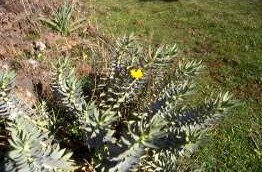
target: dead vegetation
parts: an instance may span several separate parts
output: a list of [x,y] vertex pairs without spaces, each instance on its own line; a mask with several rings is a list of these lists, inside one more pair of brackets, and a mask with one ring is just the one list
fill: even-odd
[[[73,33],[66,37],[52,30],[39,21],[40,16],[50,17],[63,1],[47,0],[0,0],[0,69],[16,69],[18,74],[17,82],[18,84],[16,91],[19,97],[32,105],[36,102],[37,97],[36,92],[41,95],[48,95],[49,90],[47,86],[50,82],[50,64],[56,59],[62,56],[71,56],[76,65],[76,70],[78,75],[85,74],[89,74],[93,72],[91,54],[96,54],[97,58],[101,58],[101,67],[106,66],[110,49],[109,42],[106,38],[98,34],[96,28],[87,22],[84,23],[78,33]],[[88,17],[87,12],[81,11],[82,7],[80,2],[69,1],[74,4],[74,17],[77,18],[81,15],[81,17]],[[42,42],[46,47],[43,55],[44,61],[39,60],[35,54],[36,42]],[[25,90],[29,94],[23,94]]]

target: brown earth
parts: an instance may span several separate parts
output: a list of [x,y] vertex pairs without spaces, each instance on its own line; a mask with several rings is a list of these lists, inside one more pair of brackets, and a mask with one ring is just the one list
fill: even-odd
[[30,51],[32,48],[32,43],[27,37],[31,34],[39,34],[41,30],[40,29],[39,22],[36,21],[40,13],[49,14],[55,8],[56,4],[50,0],[30,0],[32,1],[26,0],[0,0],[0,58],[14,58],[21,55],[24,51]]
[[22,99],[26,103],[31,106],[35,105],[37,101],[37,96],[35,93],[35,82],[44,82],[48,75],[46,71],[42,70],[38,63],[37,71],[35,66],[28,60],[19,60],[24,54],[26,52],[32,52],[33,48],[33,44],[32,40],[28,39],[28,35],[32,34],[36,34],[40,33],[40,27],[37,21],[37,16],[41,13],[49,14],[56,5],[50,0],[30,0],[0,0],[0,69],[16,69],[17,73],[15,92],[18,98]]
[[[73,34],[68,37],[63,37],[58,33],[54,32],[42,24],[39,20],[40,15],[49,17],[58,6],[60,1],[58,0],[0,0],[0,70],[15,69],[17,73],[16,85],[16,89],[15,91],[17,96],[29,105],[34,106],[40,95],[48,96],[50,92],[50,64],[53,60],[62,56],[69,56],[75,48],[78,49],[96,49],[102,56],[106,56],[109,54],[107,49],[99,43],[91,43],[97,41],[93,41],[90,39],[84,39],[77,34]],[[92,67],[85,63],[83,63],[79,57],[75,57],[76,61],[76,71],[78,76],[83,74],[87,75],[92,72]],[[35,43],[40,41],[45,44],[46,48],[44,56],[44,61],[40,63],[40,62],[34,59]],[[97,33],[95,28],[88,24],[83,29],[83,33],[100,40],[101,38]],[[76,56],[81,56],[83,52],[79,52]],[[77,5],[81,7],[81,3]]]

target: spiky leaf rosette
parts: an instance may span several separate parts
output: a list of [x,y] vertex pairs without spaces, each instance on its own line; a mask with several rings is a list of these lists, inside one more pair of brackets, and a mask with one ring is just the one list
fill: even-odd
[[189,107],[187,104],[189,99],[192,99],[195,88],[194,80],[196,75],[199,73],[202,68],[201,62],[194,61],[187,63],[179,63],[174,80],[165,87],[162,90],[158,96],[156,102],[152,104],[150,114],[156,114],[163,117],[167,123],[165,130],[168,133],[159,139],[154,141],[154,144],[161,148],[161,152],[157,151],[149,154],[160,159],[152,159],[148,161],[151,157],[145,156],[148,163],[152,163],[146,165],[143,163],[140,167],[149,171],[170,171],[172,166],[176,169],[174,156],[189,154],[195,151],[200,144],[202,144],[203,132],[204,131],[215,123],[233,107],[235,103],[231,100],[231,96],[227,93],[223,94],[219,94],[216,98],[208,100],[201,105],[194,107]]
[[193,127],[194,126],[198,127],[199,125],[202,126],[208,126],[214,123],[226,114],[227,111],[232,108],[235,104],[234,102],[230,100],[232,96],[228,94],[228,91],[227,93],[218,95],[217,98],[206,101],[205,103],[194,108],[185,108],[187,107],[175,109],[177,106],[174,104],[176,100],[174,98],[172,101],[166,102],[165,107],[158,111],[158,114],[168,121],[169,123],[169,131],[179,131],[184,127],[189,126]]
[[195,107],[190,107],[185,104],[185,100],[193,96],[194,85],[190,84],[187,80],[183,82],[174,82],[167,85],[163,90],[159,97],[158,104],[156,113],[164,118],[168,123],[168,127],[166,127],[166,130],[169,134],[159,142],[154,143],[161,147],[175,147],[180,150],[187,143],[186,139],[187,135],[185,128],[190,127],[192,131],[196,128],[203,130],[203,129],[211,126],[215,123],[230,109],[235,105],[234,101],[231,101],[231,96],[227,93],[218,95],[217,98],[208,100],[204,103]]
[[191,101],[193,99],[191,98],[195,92],[196,88],[195,89],[196,76],[201,73],[201,71],[203,67],[201,63],[201,61],[195,61],[187,62],[183,61],[178,63],[178,66],[172,79],[170,82],[161,88],[156,96],[156,100],[148,107],[148,111],[152,113],[152,114],[159,113],[161,109],[165,109],[166,113],[173,113],[171,110],[184,108],[190,98]]
[[65,149],[60,149],[59,145],[53,144],[53,139],[48,136],[48,132],[44,132],[40,130],[33,124],[28,116],[23,115],[23,117],[19,117],[14,120],[14,122],[9,122],[8,130],[10,131],[11,139],[9,139],[10,146],[12,147],[12,151],[10,151],[8,157],[6,165],[6,171],[27,171],[29,172],[46,171],[72,170],[74,164],[70,161],[71,153],[65,153]]
[[80,81],[75,77],[74,72],[72,68],[69,64],[68,58],[64,59],[60,59],[54,67],[53,78],[53,82],[52,86],[56,99],[69,113],[74,119],[70,121],[77,121],[77,128],[80,124],[83,130],[84,138],[84,144],[90,149],[100,150],[107,140],[113,141],[111,140],[113,132],[112,128],[112,123],[117,120],[116,112],[111,110],[110,108],[104,109],[98,109],[97,104],[95,101],[86,104],[82,91],[82,86]]
[[[0,71],[0,117],[2,118],[6,117],[10,118],[10,112],[11,109],[14,108],[14,104],[15,99],[12,93],[14,87],[14,83],[16,75],[17,74],[13,71]],[[15,118],[13,117],[11,117],[11,118]]]
[[[114,110],[118,110],[122,104],[123,106],[133,101],[135,96],[137,96],[139,92],[143,86],[145,82],[142,76],[144,71],[140,68],[142,67],[141,61],[142,57],[142,52],[140,46],[136,43],[133,35],[129,35],[117,40],[116,43],[114,55],[110,62],[109,68],[109,72],[108,76],[101,77],[100,80],[101,81],[98,85],[97,91],[100,91],[100,95],[99,99],[101,100],[100,107],[105,109],[110,108]],[[132,78],[131,71],[136,69],[142,70],[140,77]]]
[[[109,76],[100,78],[101,83],[98,86],[98,90],[102,90],[99,99],[103,99],[101,101],[100,107],[105,108],[105,109],[110,107],[113,109],[119,110],[121,106],[127,109],[129,105],[133,106],[137,106],[143,103],[137,103],[137,100],[140,100],[147,91],[148,88],[152,89],[154,87],[160,88],[163,85],[162,80],[166,71],[166,69],[173,61],[177,53],[177,49],[176,45],[172,47],[168,46],[162,46],[155,51],[151,49],[146,53],[145,49],[138,43],[133,35],[129,35],[131,36],[126,36],[116,41],[115,52],[113,57],[110,62]],[[127,110],[132,114],[136,109],[131,108]],[[154,83],[150,85],[151,81],[152,79]]]
[[113,172],[125,172],[131,170],[131,169],[136,167],[140,160],[140,158],[145,152],[145,148],[151,148],[155,149],[157,148],[153,143],[154,140],[159,138],[165,134],[166,133],[162,130],[166,124],[165,122],[160,116],[156,115],[151,119],[148,119],[148,115],[144,114],[145,116],[141,120],[141,121],[136,122],[134,121],[129,123],[129,130],[130,138],[128,139],[123,137],[122,140],[128,147],[127,149],[116,157],[111,160],[117,162],[117,164],[108,171]]
[[19,101],[12,92],[13,85],[15,78],[15,73],[9,71],[1,73],[1,77],[0,81],[1,85],[1,93],[0,97],[1,101],[1,111],[7,115],[9,119],[13,119],[8,122],[8,126],[7,130],[11,133],[11,138],[9,141],[10,145],[13,150],[9,152],[9,156],[6,160],[5,167],[6,167],[5,171],[57,171],[63,169],[71,169],[72,162],[68,162],[71,154],[64,154],[65,150],[63,149],[61,150],[58,145],[52,144],[53,141],[47,132],[41,131],[35,124],[38,122],[34,121],[33,123],[33,119],[37,119],[32,109],[28,108],[27,105]]
[[112,136],[114,133],[114,129],[113,131],[112,126],[113,122],[117,121],[118,117],[117,117],[115,112],[114,112],[109,109],[106,111],[100,110],[96,108],[95,101],[91,103],[86,105],[82,113],[81,123],[82,125],[82,129],[84,129],[86,138],[85,143],[87,144],[88,148],[94,148],[98,149],[100,148],[108,142],[113,142],[114,138]]
[[[210,127],[214,124],[220,119],[235,105],[234,101],[230,100],[231,96],[227,93],[223,94],[220,94],[214,99],[209,100],[207,103],[200,106],[202,108],[188,109],[175,109],[171,107],[179,107],[174,104],[170,103],[166,104],[163,109],[158,111],[157,115],[161,115],[167,124],[165,128],[166,134],[158,139],[154,140],[153,144],[161,148],[155,151],[149,150],[147,155],[141,156],[141,160],[138,168],[135,168],[134,172],[140,169],[147,171],[162,171],[160,172],[176,171],[178,170],[177,161],[176,159],[180,156],[189,156],[201,145],[206,141],[206,133]],[[187,113],[184,114],[180,113],[179,114],[180,110]],[[174,99],[173,102],[174,102],[178,99]]]
[[196,130],[192,131],[189,127],[185,129],[186,134],[185,139],[187,143],[185,144],[183,148],[179,149],[175,147],[174,147],[167,149],[160,149],[148,151],[147,155],[142,156],[140,162],[139,167],[133,170],[134,171],[138,171],[159,172],[181,171],[180,167],[180,163],[179,161],[182,156],[191,156],[193,152],[197,149],[200,144],[205,144],[203,143],[207,141],[206,134],[206,130]]
[[164,76],[167,71],[166,68],[170,66],[174,60],[178,52],[177,46],[176,45],[172,46],[167,45],[165,46],[161,46],[154,51],[151,47],[149,49],[147,55],[144,59],[144,67],[147,72],[146,73],[147,77],[151,77],[150,76],[154,78],[154,84],[158,86],[162,86],[163,83],[161,83],[165,77]]
[[81,28],[83,23],[86,20],[82,18],[76,21],[72,21],[72,15],[74,8],[74,3],[70,3],[66,0],[54,13],[53,18],[49,19],[44,17],[40,17],[40,20],[45,23],[51,28],[59,32],[64,36],[68,36],[71,32],[75,31],[80,28]]
[[24,103],[15,96],[13,89],[15,85],[15,81],[16,73],[13,71],[0,71],[0,118],[6,118],[12,120],[18,116],[23,114],[23,112],[25,112],[29,114],[33,113],[31,111],[32,109],[28,105]]
[[70,112],[74,114],[77,114],[77,112],[81,112],[82,108],[85,103],[85,102],[82,91],[82,86],[81,82],[77,79],[74,72],[74,68],[71,67],[69,63],[69,59],[67,58],[60,58],[56,64],[57,65],[53,65],[53,69],[52,88],[56,99]]
[[177,160],[178,154],[175,153],[171,150],[154,150],[150,152],[150,155],[147,154],[147,155],[142,156],[140,162],[139,167],[133,170],[134,171],[138,171],[157,172],[173,172],[178,171],[177,162]]
[[54,130],[53,128],[55,125],[55,121],[54,116],[50,115],[48,111],[47,103],[44,101],[42,101],[37,104],[35,112],[31,117],[33,119],[32,122],[39,128],[44,131],[50,131]]

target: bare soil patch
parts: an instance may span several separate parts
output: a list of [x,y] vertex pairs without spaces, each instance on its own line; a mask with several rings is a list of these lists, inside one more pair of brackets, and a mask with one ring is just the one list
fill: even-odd
[[[63,56],[75,56],[72,58],[76,58],[76,70],[78,75],[84,74],[87,75],[92,72],[92,67],[85,63],[81,59],[81,54],[80,50],[88,49],[97,50],[101,56],[105,56],[109,54],[108,49],[98,42],[103,39],[101,36],[97,34],[96,28],[86,23],[82,29],[81,33],[88,35],[88,38],[84,38],[76,33],[66,37],[64,37],[45,26],[39,21],[39,17],[42,16],[50,17],[62,2],[58,0],[0,0],[0,70],[15,69],[18,75],[16,83],[16,93],[18,97],[33,107],[38,98],[40,95],[48,96],[50,92],[50,69],[50,62],[52,62],[56,59]],[[44,55],[44,61],[40,62],[34,58],[35,44],[36,42],[40,42],[44,43],[46,47]],[[76,13],[85,14],[85,12],[81,13],[81,3],[76,4]],[[73,52],[75,48],[78,49],[78,54]],[[98,41],[92,41],[95,39],[100,40]]]

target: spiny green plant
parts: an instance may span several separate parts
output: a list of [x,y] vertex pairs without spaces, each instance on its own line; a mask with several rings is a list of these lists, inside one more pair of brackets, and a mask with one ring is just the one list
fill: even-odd
[[14,71],[0,71],[0,92],[1,108],[0,115],[1,119],[5,119],[7,123],[6,133],[8,133],[7,138],[9,142],[9,151],[4,161],[4,167],[0,167],[1,170],[8,171],[52,171],[71,170],[74,168],[73,163],[70,159],[72,153],[66,153],[64,149],[60,149],[59,145],[55,144],[55,140],[53,138],[49,133],[47,125],[42,125],[44,120],[45,122],[48,117],[43,111],[39,111],[34,114],[33,110],[29,111],[28,107],[27,107],[16,98],[12,91],[14,87],[14,81],[16,75]]
[[122,136],[122,140],[127,146],[128,144],[128,149],[116,157],[112,159],[112,161],[116,161],[117,163],[114,167],[109,170],[110,171],[114,172],[115,171],[127,171],[133,168],[138,163],[140,158],[144,153],[146,148],[150,148],[157,149],[157,148],[153,143],[153,141],[164,136],[162,135],[165,135],[165,131],[163,129],[166,124],[166,123],[163,118],[157,115],[153,116],[148,123],[146,117],[148,115],[144,114],[144,118],[140,121],[134,124],[132,123],[128,125],[128,133],[130,134],[131,138],[132,139],[127,139],[123,137]]
[[[57,139],[66,146],[71,142],[76,144],[87,151],[86,157],[95,167],[97,171],[121,172],[130,171],[174,171],[179,169],[176,163],[179,156],[189,156],[204,140],[206,131],[230,110],[235,104],[229,93],[215,95],[198,105],[191,104],[196,88],[196,78],[203,68],[201,61],[193,61],[187,62],[183,60],[179,63],[168,83],[163,79],[167,74],[166,68],[174,61],[178,52],[176,46],[163,46],[155,50],[151,48],[145,50],[142,45],[136,42],[135,36],[130,35],[116,41],[109,66],[104,75],[100,75],[92,95],[85,95],[82,89],[84,83],[77,78],[68,58],[61,58],[53,65],[51,86],[54,94],[54,99],[62,113],[58,115],[58,123],[49,119],[48,114],[43,105],[38,108],[40,112],[29,115],[19,115],[16,119],[9,122],[8,130],[11,136],[10,145],[14,150],[8,153],[12,161],[11,166],[15,169],[21,168],[31,171],[37,170],[41,171],[56,170],[60,168],[67,170],[71,165],[70,156],[53,143]],[[1,82],[6,82],[2,90],[7,90],[5,95],[10,93],[10,89],[6,89],[6,85],[11,85],[12,75],[8,78],[4,77]],[[55,135],[56,139],[52,139],[50,131],[53,125],[59,125]],[[145,92],[153,91],[152,96],[148,98]],[[72,134],[80,137],[67,137]],[[53,165],[50,161],[55,162]]]
[[72,14],[74,9],[74,5],[69,3],[70,2],[66,1],[57,9],[58,10],[54,12],[52,20],[44,17],[40,17],[40,20],[45,23],[51,28],[57,31],[63,35],[63,36],[67,36],[71,33],[75,31],[80,28],[85,20],[83,18],[73,22],[72,19]]
[[37,126],[30,122],[30,119],[26,116],[22,117],[18,117],[14,122],[10,122],[7,130],[9,130],[11,137],[9,140],[9,144],[13,149],[8,154],[8,158],[11,160],[7,163],[6,168],[7,171],[19,170],[20,171],[58,171],[62,169],[67,170],[73,170],[73,163],[69,161],[72,153],[66,153],[64,149],[60,149],[60,146],[56,144],[53,144],[53,139],[49,136],[48,132],[44,132],[40,130]]
[[[81,126],[80,129],[84,136],[83,142],[90,150],[96,153],[90,158],[97,158],[97,169],[107,171],[135,171],[140,169],[157,171],[159,169],[163,171],[175,170],[176,157],[192,152],[202,143],[203,137],[203,132],[222,117],[228,110],[234,106],[234,101],[231,101],[231,97],[228,93],[220,94],[216,97],[205,101],[202,105],[194,106],[190,105],[190,101],[194,95],[196,78],[203,68],[201,61],[179,62],[175,71],[174,77],[166,84],[163,78],[166,74],[166,68],[173,62],[177,52],[176,46],[163,46],[154,51],[152,48],[146,51],[135,41],[135,37],[131,35],[118,40],[116,42],[108,70],[106,74],[101,76],[95,88],[92,99],[88,99],[89,96],[84,97],[81,86],[77,84],[77,79],[69,72],[73,69],[67,66],[67,59],[60,60],[54,67],[54,78],[64,78],[62,83],[57,79],[53,80],[53,89],[55,93],[57,92],[64,93],[59,96],[63,105],[69,113],[72,108],[77,114],[76,118]],[[150,91],[154,89],[155,93],[148,103],[146,99],[144,92]],[[66,76],[72,77],[75,84],[67,84],[66,80]],[[154,158],[149,158],[152,153]],[[149,164],[145,165],[145,159]],[[81,101],[72,101],[70,100],[83,100]],[[61,89],[67,87],[67,89]]]
[[1,90],[0,95],[0,113],[2,118],[4,117],[8,117],[10,109],[9,108],[12,104],[14,100],[12,93],[14,86],[14,82],[16,75],[14,71],[6,72],[2,72],[4,71],[0,72],[0,86]]

